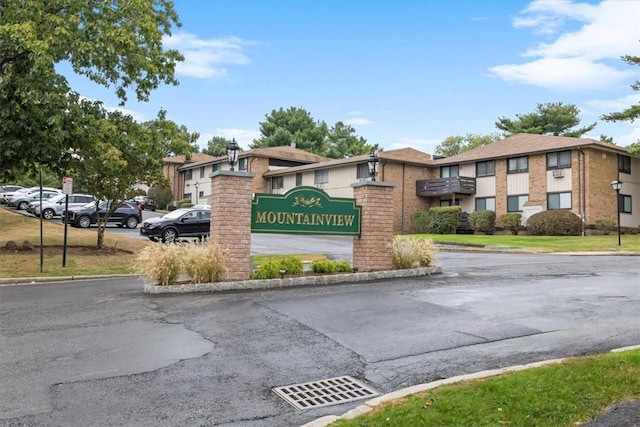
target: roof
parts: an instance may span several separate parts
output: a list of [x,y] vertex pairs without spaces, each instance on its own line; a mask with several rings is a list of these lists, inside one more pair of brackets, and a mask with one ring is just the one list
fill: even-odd
[[[352,164],[368,162],[369,154],[340,159],[331,159],[316,163],[305,165],[272,170],[262,174],[267,177],[271,176],[284,175],[292,173],[305,171],[339,167]],[[425,165],[432,163],[432,157],[428,154],[409,147],[400,149],[378,152],[378,158],[382,161],[387,161]]]
[[492,159],[510,157],[543,152],[547,152],[584,147],[595,147],[606,150],[629,154],[626,148],[588,138],[582,138],[542,135],[536,134],[526,134],[524,133],[511,136],[484,146],[483,146],[449,157],[436,160],[431,164],[438,165],[442,165],[469,162],[487,159]]
[[[272,147],[257,148],[239,152],[238,155],[239,158],[253,157],[272,158],[294,161],[302,163],[313,163],[327,160],[327,158],[299,149],[289,146],[278,146]],[[208,158],[183,164],[179,169],[182,170],[209,164],[227,162],[227,155],[216,157],[206,155]]]
[[[217,158],[204,153],[196,153],[191,156],[190,163],[210,161]],[[166,163],[186,163],[186,158],[183,154],[178,156],[169,156],[164,158],[163,161]]]

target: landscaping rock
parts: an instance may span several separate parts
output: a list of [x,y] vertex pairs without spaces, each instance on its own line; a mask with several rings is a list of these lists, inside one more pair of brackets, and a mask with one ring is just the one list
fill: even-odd
[[18,246],[15,241],[7,241],[5,245],[5,248],[10,251],[16,251],[18,250]]
[[22,250],[27,251],[33,251],[34,249],[34,248],[33,244],[29,241],[25,240],[22,245]]

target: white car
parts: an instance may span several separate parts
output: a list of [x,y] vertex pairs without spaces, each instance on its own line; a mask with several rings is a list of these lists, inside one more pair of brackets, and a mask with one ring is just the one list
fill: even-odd
[[[0,200],[0,203],[4,204],[8,204],[9,200],[12,198],[25,196],[26,197],[33,195],[31,194],[39,193],[40,189],[39,187],[29,187],[25,188],[13,192],[3,193]],[[43,191],[54,191],[60,193],[61,190],[49,187],[42,187]]]
[[[43,202],[42,207],[38,201],[32,202],[27,209],[28,212],[36,216],[42,215],[43,218],[49,220],[61,215],[64,210],[67,203],[65,194],[60,194],[52,198]],[[68,208],[71,209],[85,206],[88,203],[96,201],[95,197],[87,194],[70,194],[68,201]]]
[[42,193],[39,190],[26,193],[17,193],[12,197],[8,199],[7,204],[8,207],[14,207],[19,210],[26,210],[31,202],[39,201],[41,196],[43,200],[47,200],[60,194],[60,190],[52,189],[54,190],[43,189]]

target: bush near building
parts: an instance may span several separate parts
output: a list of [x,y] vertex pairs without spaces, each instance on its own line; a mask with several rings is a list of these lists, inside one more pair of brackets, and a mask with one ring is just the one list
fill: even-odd
[[476,232],[481,232],[487,235],[493,235],[495,231],[496,227],[496,215],[494,211],[490,210],[483,210],[481,211],[476,211],[472,213],[469,218],[471,226],[473,227]]
[[595,225],[596,230],[600,231],[603,235],[609,235],[615,228],[616,230],[616,222],[608,218],[600,218],[596,220]]
[[513,235],[518,235],[519,231],[520,231],[520,227],[522,216],[520,213],[509,213],[502,215],[499,219],[499,224],[507,230]]
[[547,210],[535,214],[530,217],[527,222],[527,227],[529,235],[546,236],[577,236],[582,234],[582,220],[572,212],[568,210]]

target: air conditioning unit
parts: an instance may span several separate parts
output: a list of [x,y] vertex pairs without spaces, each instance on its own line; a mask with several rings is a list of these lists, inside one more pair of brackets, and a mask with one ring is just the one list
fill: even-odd
[[564,177],[564,170],[560,169],[558,170],[553,170],[553,177],[556,178],[560,178]]

